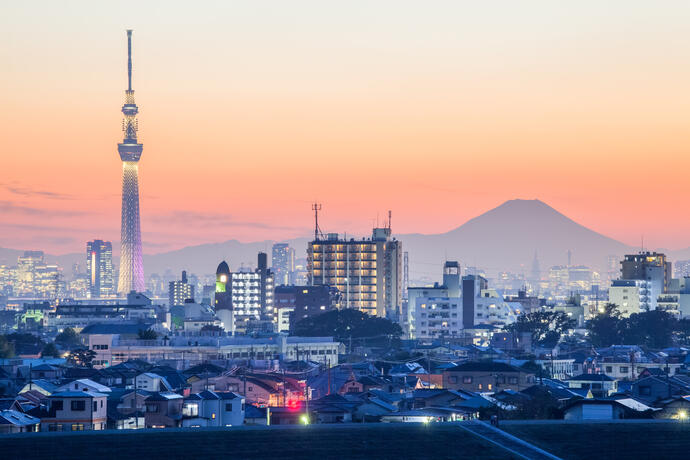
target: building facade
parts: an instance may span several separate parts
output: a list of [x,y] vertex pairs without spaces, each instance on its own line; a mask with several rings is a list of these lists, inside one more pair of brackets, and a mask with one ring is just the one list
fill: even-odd
[[182,271],[181,279],[178,281],[173,281],[169,282],[169,307],[183,305],[187,299],[194,299],[195,290],[194,285],[188,282],[186,271]]
[[272,246],[272,262],[271,267],[275,277],[275,285],[277,286],[294,284],[295,258],[295,250],[286,243],[279,243]]
[[396,320],[400,319],[402,299],[402,243],[391,236],[391,228],[374,228],[371,239],[349,239],[339,238],[338,234],[331,233],[324,239],[318,238],[308,244],[308,280],[310,285],[315,286],[322,285],[336,287],[342,296],[341,301],[344,308],[353,308],[375,316],[386,317]]
[[112,244],[110,242],[99,240],[87,242],[86,251],[86,266],[88,282],[88,292],[90,298],[96,298],[109,297],[115,294],[113,279]]

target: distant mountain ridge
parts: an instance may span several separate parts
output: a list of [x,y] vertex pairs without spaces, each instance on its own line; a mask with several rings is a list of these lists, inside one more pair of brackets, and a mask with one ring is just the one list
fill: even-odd
[[[444,260],[459,260],[462,265],[484,268],[491,276],[500,271],[529,274],[535,250],[543,272],[553,265],[566,265],[568,251],[572,252],[572,263],[604,270],[609,254],[620,258],[623,254],[637,252],[639,248],[632,247],[582,226],[540,200],[514,199],[484,213],[448,232],[440,234],[399,234],[394,236],[403,242],[403,250],[409,253],[411,280],[439,280]],[[235,240],[186,247],[176,250],[143,257],[146,274],[163,274],[167,270],[177,273],[183,269],[199,275],[214,273],[220,260],[226,260],[233,270],[243,266],[256,266],[256,254],[261,250],[270,254],[274,242],[287,242],[295,248],[298,258],[306,257],[306,248],[310,237],[276,241],[270,240],[246,243]],[[76,261],[83,265],[84,255],[77,253],[60,256],[46,256],[49,261],[59,263],[67,272]],[[22,251],[0,248],[0,264],[14,265]],[[690,259],[690,248],[666,253],[673,259]]]

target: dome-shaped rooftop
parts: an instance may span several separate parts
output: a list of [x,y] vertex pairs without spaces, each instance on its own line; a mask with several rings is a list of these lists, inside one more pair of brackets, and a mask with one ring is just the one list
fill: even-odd
[[229,267],[226,261],[222,261],[219,265],[217,269],[216,274],[229,274],[230,272]]

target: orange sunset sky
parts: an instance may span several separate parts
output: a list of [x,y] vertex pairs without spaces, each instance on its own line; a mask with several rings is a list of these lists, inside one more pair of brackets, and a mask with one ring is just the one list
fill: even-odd
[[690,247],[690,214],[685,203],[690,193],[690,90],[689,1],[639,2],[630,0],[569,2],[542,1],[432,2],[379,1],[115,2],[5,2],[0,10],[2,107],[0,114],[0,247],[44,250],[56,254],[83,251],[87,239],[100,238],[119,243],[121,170],[117,147],[126,77],[126,28],[133,28],[134,77],[143,155],[140,165],[142,227],[145,253],[155,253],[189,245],[233,239],[251,241],[307,236],[312,227],[311,201],[323,202],[322,229],[363,235],[392,208],[394,233],[434,233],[447,231],[510,198],[539,198],[585,226],[635,246],[643,234],[647,247]]

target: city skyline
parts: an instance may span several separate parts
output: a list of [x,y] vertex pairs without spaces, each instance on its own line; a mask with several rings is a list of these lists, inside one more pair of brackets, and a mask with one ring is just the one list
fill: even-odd
[[[64,7],[47,4],[39,14],[23,4],[10,5],[0,22],[11,38],[0,54],[9,67],[3,74],[12,89],[2,124],[13,134],[0,140],[3,151],[12,151],[0,189],[0,246],[18,249],[38,248],[58,254],[82,251],[84,242],[96,238],[118,242],[119,180],[112,155],[122,78],[122,31],[130,27],[138,29],[138,87],[144,96],[147,155],[142,189],[143,239],[148,254],[190,245],[236,239],[241,241],[282,240],[311,233],[310,201],[324,202],[324,228],[366,235],[376,218],[392,208],[395,233],[440,233],[453,228],[510,198],[539,198],[591,229],[637,247],[643,234],[647,247],[690,247],[690,222],[665,195],[682,196],[688,192],[683,173],[689,161],[685,154],[688,63],[679,58],[689,51],[683,37],[687,5],[673,1],[651,12],[639,2],[573,7],[535,2],[524,8],[505,2],[500,15],[485,7],[446,3],[420,12],[408,3],[396,3],[396,15],[385,16],[385,3],[344,10],[306,2],[292,8],[274,3],[275,12],[259,6],[225,5],[187,15],[179,3],[162,10],[143,4],[134,19],[125,16],[126,9],[98,7],[77,3]],[[338,177],[317,172],[331,158],[349,158]],[[642,219],[639,209],[653,209],[665,219]],[[83,163],[93,174],[78,174]],[[228,195],[241,198],[226,206]],[[51,79],[41,78],[50,65]],[[340,192],[348,183],[352,193]],[[31,32],[31,42],[20,39]],[[80,143],[72,142],[77,129]]]

